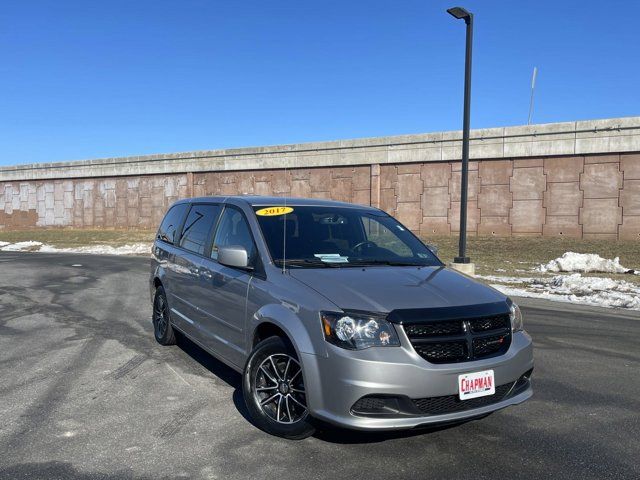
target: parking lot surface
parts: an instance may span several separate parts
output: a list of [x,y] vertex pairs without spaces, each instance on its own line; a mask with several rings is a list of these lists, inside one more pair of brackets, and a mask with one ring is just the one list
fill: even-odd
[[636,312],[621,312],[538,301],[522,301],[525,325],[535,341],[534,397],[526,403],[462,425],[438,429],[379,434],[323,429],[314,437],[296,442],[272,437],[255,428],[246,418],[239,375],[184,339],[175,347],[160,347],[153,338],[148,287],[148,258],[55,254],[1,253],[0,261],[0,478],[131,479],[196,478],[219,479],[370,479],[609,478],[640,478],[640,346],[640,315]]

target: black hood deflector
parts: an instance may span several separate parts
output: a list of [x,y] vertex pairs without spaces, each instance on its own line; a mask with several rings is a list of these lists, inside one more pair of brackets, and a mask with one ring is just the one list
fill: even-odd
[[388,321],[398,324],[415,324],[458,319],[462,320],[467,319],[489,317],[500,315],[509,314],[511,305],[509,300],[473,305],[456,306],[433,308],[407,309],[398,309],[391,311],[387,317]]

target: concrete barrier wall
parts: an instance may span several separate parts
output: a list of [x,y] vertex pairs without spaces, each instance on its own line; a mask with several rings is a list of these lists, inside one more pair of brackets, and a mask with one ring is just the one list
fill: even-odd
[[[392,214],[416,232],[427,235],[456,233],[459,225],[460,132],[443,133],[282,146],[24,166],[0,168],[0,229],[14,229],[60,227],[93,228],[155,228],[169,205],[178,198],[209,195],[259,194],[327,198],[377,206]],[[482,130],[472,131],[468,220],[471,235],[562,235],[574,237],[640,239],[640,117]]]

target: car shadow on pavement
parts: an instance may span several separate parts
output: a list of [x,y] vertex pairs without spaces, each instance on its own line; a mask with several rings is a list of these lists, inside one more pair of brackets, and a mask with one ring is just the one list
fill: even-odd
[[136,475],[130,470],[121,470],[110,473],[97,472],[93,471],[82,472],[68,462],[51,461],[47,462],[36,462],[22,463],[0,468],[0,478],[9,479],[27,478],[57,480],[125,480],[130,479],[143,480],[147,479],[160,480],[161,477],[153,476],[140,476]]
[[[377,443],[395,439],[424,435],[456,427],[467,422],[458,422],[436,426],[416,428],[408,430],[386,431],[360,431],[346,429],[327,424],[316,420],[317,428],[314,438],[328,443],[343,444],[356,444]],[[183,335],[177,335],[177,346],[210,373],[234,389],[232,399],[235,407],[247,422],[255,426],[245,405],[242,389],[242,377],[239,373],[220,361]]]
[[416,436],[427,435],[437,432],[460,426],[461,422],[428,427],[422,427],[405,430],[383,431],[362,431],[346,429],[320,423],[314,436],[319,440],[329,443],[340,444],[368,444],[385,442],[390,440],[408,438]]
[[178,347],[204,368],[216,377],[234,389],[232,399],[237,410],[247,421],[253,424],[246,408],[242,392],[242,377],[239,373],[211,355],[199,346],[183,335],[176,336],[176,343]]
[[194,360],[211,373],[234,389],[241,389],[241,375],[237,372],[211,355],[199,346],[182,334],[176,335],[176,345]]

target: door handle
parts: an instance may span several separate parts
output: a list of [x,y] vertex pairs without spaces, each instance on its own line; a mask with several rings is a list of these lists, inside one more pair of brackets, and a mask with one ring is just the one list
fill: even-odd
[[202,269],[204,270],[200,270],[200,275],[204,277],[209,280],[213,278],[213,277],[212,273],[208,270]]

